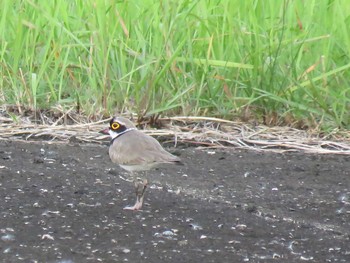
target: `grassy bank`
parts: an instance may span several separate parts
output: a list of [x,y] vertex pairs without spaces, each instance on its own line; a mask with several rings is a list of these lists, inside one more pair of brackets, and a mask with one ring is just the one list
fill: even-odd
[[0,104],[24,105],[34,109],[43,108],[58,108],[67,110],[73,107],[87,115],[131,111],[141,114],[188,115],[206,115],[231,119],[237,117],[273,125],[283,124],[314,127],[330,130],[338,127],[349,128],[350,124],[350,7],[347,1],[310,0],[304,1],[247,0],[197,1],[180,0],[157,1],[151,0],[109,1],[75,0],[65,1],[3,0],[0,12]]

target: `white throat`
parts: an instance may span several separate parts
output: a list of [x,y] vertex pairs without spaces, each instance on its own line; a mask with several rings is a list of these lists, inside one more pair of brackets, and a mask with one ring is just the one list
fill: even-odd
[[120,133],[115,132],[111,130],[108,131],[110,136],[112,139],[112,140],[125,133],[133,130],[136,130],[136,128],[127,128],[126,130]]

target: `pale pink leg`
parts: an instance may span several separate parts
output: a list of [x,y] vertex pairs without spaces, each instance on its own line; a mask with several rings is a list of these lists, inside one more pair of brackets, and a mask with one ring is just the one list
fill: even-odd
[[136,201],[134,206],[128,206],[124,207],[124,210],[131,210],[136,211],[141,209],[143,204],[144,196],[145,191],[148,183],[146,179],[141,183],[140,183],[136,181],[134,182],[135,186],[136,197]]

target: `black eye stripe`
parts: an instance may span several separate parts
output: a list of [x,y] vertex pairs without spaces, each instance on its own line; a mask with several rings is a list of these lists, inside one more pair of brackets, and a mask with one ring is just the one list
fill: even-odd
[[109,127],[110,131],[111,131],[119,135],[119,134],[123,134],[127,129],[127,127],[123,123],[116,121],[111,121],[110,124],[110,129]]

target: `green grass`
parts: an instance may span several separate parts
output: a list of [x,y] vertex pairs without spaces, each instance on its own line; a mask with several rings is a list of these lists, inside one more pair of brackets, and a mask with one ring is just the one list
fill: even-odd
[[86,115],[102,114],[130,111],[143,115],[157,114],[170,115],[203,115],[221,117],[230,119],[238,117],[252,119],[272,125],[296,123],[300,126],[319,127],[325,130],[350,127],[350,26],[350,6],[347,0],[278,1],[274,0],[211,0],[170,0],[159,1],[151,0],[107,1],[77,0],[55,1],[25,0],[21,1],[3,0],[0,12],[0,104],[22,105],[35,109],[60,107],[66,109],[77,107]]

